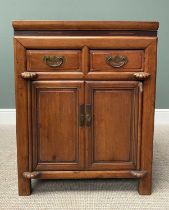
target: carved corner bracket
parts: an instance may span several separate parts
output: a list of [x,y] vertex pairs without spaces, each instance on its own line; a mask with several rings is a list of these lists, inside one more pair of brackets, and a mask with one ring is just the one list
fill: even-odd
[[35,171],[33,172],[24,172],[23,175],[24,178],[31,179],[37,178],[40,174],[41,173]]
[[147,171],[130,171],[130,173],[133,177],[138,178],[143,178],[147,173]]
[[148,79],[151,75],[149,73],[145,72],[136,72],[138,73],[134,73],[134,75],[133,75],[135,79],[143,81],[144,80]]
[[37,77],[37,74],[32,72],[23,72],[22,74],[21,72],[21,77],[24,79],[33,79]]

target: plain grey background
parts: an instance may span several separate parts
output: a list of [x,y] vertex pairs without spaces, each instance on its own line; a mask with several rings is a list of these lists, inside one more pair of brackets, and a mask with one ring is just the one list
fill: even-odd
[[160,22],[158,49],[157,87],[156,108],[169,108],[169,35],[169,0],[93,0],[26,0],[28,1],[20,0],[1,0],[0,9],[0,109],[15,108],[14,91],[13,54],[13,31],[11,23],[12,20],[78,20],[119,20],[158,21]]

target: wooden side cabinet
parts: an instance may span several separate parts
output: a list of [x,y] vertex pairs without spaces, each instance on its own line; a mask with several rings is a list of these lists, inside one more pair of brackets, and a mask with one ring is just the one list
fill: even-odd
[[158,22],[124,22],[102,21],[77,21],[73,22],[67,21],[13,21],[14,35],[15,73],[16,95],[17,125],[17,150],[19,195],[31,195],[31,179],[77,179],[100,178],[136,178],[139,182],[138,192],[143,195],[151,194],[154,115],[156,70],[157,36]]

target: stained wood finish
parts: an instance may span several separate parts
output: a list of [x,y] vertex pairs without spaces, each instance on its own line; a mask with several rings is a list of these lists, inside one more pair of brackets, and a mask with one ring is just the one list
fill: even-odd
[[145,49],[154,41],[155,37],[143,37],[117,36],[113,37],[107,36],[85,36],[87,37],[81,36],[72,36],[70,37],[66,36],[50,37],[50,38],[46,36],[15,36],[15,37],[25,48],[32,49],[67,49],[65,50],[72,49],[81,49],[85,46],[86,46],[91,49],[111,49],[109,50],[116,49],[134,49],[136,50],[141,49]]
[[83,168],[84,162],[84,149],[83,128],[80,127],[79,116],[80,112],[79,108],[81,104],[84,104],[84,89],[84,82],[80,81],[67,81],[69,82],[61,81],[49,81],[41,82],[43,81],[36,82],[36,81],[32,83],[32,118],[33,140],[33,170],[75,170]]
[[28,118],[29,120],[28,113],[28,89],[29,83],[28,83],[21,78],[20,75],[22,72],[22,70],[26,68],[26,52],[24,47],[15,39],[14,40],[14,52],[15,60],[14,58],[15,66],[15,86],[16,108],[16,127],[17,149],[17,156],[18,178],[18,191],[19,195],[30,195],[31,191],[31,181],[23,177],[23,173],[26,171],[29,171],[29,148],[28,144],[29,140],[29,129]]
[[[90,53],[90,71],[107,72],[121,71],[125,72],[126,71],[130,72],[135,71],[143,71],[144,59],[144,51],[140,50],[91,50]],[[118,56],[122,56],[127,57],[128,62],[121,67],[114,67],[108,64],[106,60],[109,56],[113,57]]]
[[39,31],[35,30],[18,30],[14,32],[15,37],[16,36],[152,36],[156,37],[157,36],[157,32],[155,31],[151,31],[143,30],[145,31],[133,30],[128,31],[120,30],[115,30],[117,31],[111,30],[73,30],[43,30]]
[[[30,71],[37,71],[41,72],[50,71],[54,72],[67,71],[81,71],[81,51],[79,50],[27,50],[27,70]],[[56,67],[52,67],[46,63],[45,63],[44,59],[45,55],[47,57],[63,57],[63,64],[60,64],[62,65]]]
[[[146,176],[146,171],[139,171],[139,172],[136,170],[104,170],[100,171],[40,171],[36,172],[37,174],[36,180],[37,179],[94,179],[111,178],[109,179],[116,178],[135,178],[133,179],[144,177]],[[140,174],[140,177],[137,177],[139,176],[138,174]],[[137,173],[137,176],[136,175]]]
[[12,24],[15,30],[128,30],[145,30],[150,31],[157,30],[159,26],[159,22],[144,22],[138,21],[140,22],[134,21],[33,21],[27,20],[29,21],[13,21]]
[[141,169],[144,170],[148,171],[148,172],[147,176],[140,180],[139,183],[139,193],[143,195],[147,195],[151,194],[152,190],[152,170],[153,148],[153,144],[154,124],[154,120],[155,102],[156,80],[156,72],[157,58],[156,60],[157,52],[157,39],[155,39],[149,46],[145,51],[145,71],[150,73],[151,74],[151,78],[149,80],[145,80],[144,85],[144,90],[143,107],[144,107],[143,111],[142,132],[141,156]]
[[[18,176],[19,195],[31,195],[31,179],[48,179],[115,178],[135,178],[139,180],[139,193],[145,195],[151,194],[152,189],[152,163],[155,95],[157,40],[158,22],[134,22],[92,21],[69,22],[61,21],[13,21],[15,32],[14,43],[15,61],[15,80],[16,92],[17,144]],[[105,55],[115,55],[123,53],[128,56],[129,61],[122,68],[117,70],[111,69],[103,62]],[[67,59],[65,65],[58,71],[49,68],[42,61],[42,57],[47,54],[61,56],[61,51]]]
[[86,130],[88,158],[87,159],[87,166],[92,170],[102,170],[115,169],[119,170],[124,169],[133,169],[139,167],[136,162],[137,158],[138,150],[137,146],[140,141],[138,138],[138,129],[141,129],[137,127],[140,116],[139,115],[139,101],[141,101],[140,88],[140,82],[109,82],[101,81],[97,82],[91,81],[93,82],[87,82],[86,91],[86,104],[91,104],[92,110],[92,126]]

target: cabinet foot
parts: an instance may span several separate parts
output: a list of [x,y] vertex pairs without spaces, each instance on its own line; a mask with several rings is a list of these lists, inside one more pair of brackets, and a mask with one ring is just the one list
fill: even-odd
[[152,179],[150,175],[148,175],[143,178],[139,180],[138,189],[139,194],[142,195],[150,195],[152,192]]
[[31,193],[31,179],[19,178],[18,181],[18,192],[19,196],[29,196]]

